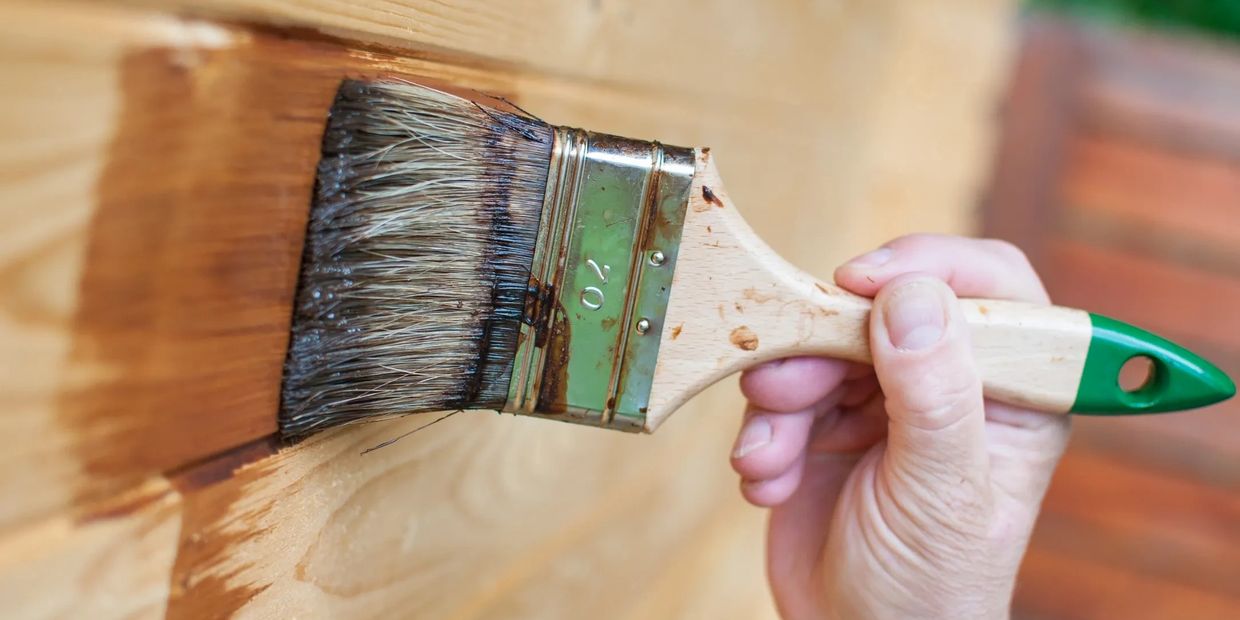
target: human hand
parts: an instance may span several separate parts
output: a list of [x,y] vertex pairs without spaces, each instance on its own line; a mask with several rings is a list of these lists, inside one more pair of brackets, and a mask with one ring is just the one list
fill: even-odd
[[768,533],[768,574],[778,608],[786,618],[1007,618],[1015,577],[1049,481],[1069,437],[1069,419],[983,400],[981,382],[971,353],[968,328],[956,303],[956,295],[1049,303],[1046,292],[1022,252],[1007,243],[942,236],[918,235],[900,238],[837,269],[836,283],[858,294],[875,298],[869,327],[874,368],[829,359],[795,358],[765,364],[743,373],[740,387],[750,402],[732,459],[744,496],[755,505],[772,507]]

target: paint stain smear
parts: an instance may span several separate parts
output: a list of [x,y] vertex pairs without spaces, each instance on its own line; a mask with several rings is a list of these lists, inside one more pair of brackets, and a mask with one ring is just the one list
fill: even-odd
[[757,349],[759,345],[759,340],[757,335],[750,329],[743,325],[731,331],[729,338],[730,342],[739,349],[746,351],[753,351]]

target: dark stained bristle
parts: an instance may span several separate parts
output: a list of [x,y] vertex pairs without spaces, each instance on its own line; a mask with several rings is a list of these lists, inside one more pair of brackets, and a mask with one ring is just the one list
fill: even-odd
[[315,198],[310,215],[283,386],[280,425],[283,436],[297,437],[343,423],[446,409],[500,409],[505,402],[519,333],[549,163],[553,128],[541,121],[509,111],[481,107],[470,100],[414,84],[347,81],[339,88],[324,137]]

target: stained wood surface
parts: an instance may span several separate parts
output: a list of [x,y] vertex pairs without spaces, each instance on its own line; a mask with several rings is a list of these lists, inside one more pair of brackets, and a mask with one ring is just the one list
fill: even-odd
[[[1031,22],[1007,101],[1000,155],[985,213],[987,231],[1023,243],[1057,303],[1078,305],[1161,332],[1208,357],[1233,377],[1240,376],[1240,253],[1240,47],[1086,29],[1065,22]],[[1052,485],[1016,590],[1017,618],[1232,618],[1240,616],[1240,529],[1240,404],[1234,400],[1190,413],[1116,419],[1076,418],[1074,440]]]
[[[4,208],[2,350],[0,361],[5,409],[0,425],[0,527],[115,494],[153,474],[272,431],[273,424],[212,414],[272,392],[254,388],[273,378],[272,370],[253,367],[254,355],[226,360],[239,370],[221,384],[221,364],[186,364],[205,347],[250,346],[277,352],[281,306],[279,263],[248,276],[249,257],[226,250],[240,228],[212,217],[211,208],[220,205],[200,166],[222,167],[197,153],[201,142],[224,130],[224,144],[237,114],[191,115],[205,103],[188,96],[171,107],[164,97],[172,92],[190,95],[190,67],[229,42],[230,35],[217,27],[196,27],[164,18],[140,23],[61,11],[55,17],[23,5],[7,7],[3,28],[4,80],[22,87],[4,89],[0,152],[5,162],[0,201]],[[279,249],[293,239],[276,218],[272,229],[256,245]],[[156,63],[164,46],[185,46],[186,55]],[[223,237],[184,247],[186,239],[203,232]],[[83,40],[90,28],[113,34]],[[229,186],[236,178],[225,174],[219,184]],[[217,295],[232,286],[242,294]],[[226,309],[206,323],[194,321]],[[194,124],[215,125],[199,133]]]
[[[335,81],[346,76],[405,75],[431,77],[507,96],[550,121],[686,145],[708,144],[731,155],[726,167],[732,196],[755,206],[749,222],[790,259],[824,278],[838,262],[904,230],[963,230],[988,135],[982,122],[1002,59],[1001,6],[962,0],[931,8],[899,3],[851,3],[847,10],[764,3],[726,10],[708,3],[526,3],[517,9],[482,3],[151,3],[147,5],[0,1],[0,74],[9,85],[0,100],[0,396],[0,594],[7,617],[213,617],[236,613],[260,617],[586,617],[606,608],[610,617],[772,617],[763,571],[763,512],[743,506],[725,462],[740,413],[735,389],[726,384],[691,403],[656,437],[637,437],[483,413],[461,414],[366,457],[360,451],[430,421],[419,417],[336,432],[290,447],[270,441],[301,227],[309,201],[319,132]],[[948,158],[936,144],[956,144]]]

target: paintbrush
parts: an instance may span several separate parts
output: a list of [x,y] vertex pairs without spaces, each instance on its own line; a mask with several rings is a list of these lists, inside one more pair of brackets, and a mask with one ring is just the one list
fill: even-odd
[[[782,260],[752,232],[728,198],[708,148],[687,149],[547,124],[502,99],[405,83],[345,81],[330,111],[309,221],[282,394],[280,429],[289,438],[338,425],[420,412],[462,409],[498,410],[630,431],[653,431],[687,399],[719,379],[765,360],[794,355],[820,355],[867,363],[869,300],[809,276]],[[962,299],[987,398],[1053,413],[1146,413],[1198,407],[1229,398],[1236,388],[1218,368],[1172,342],[1123,323],[1079,310],[995,300]],[[1118,382],[1119,369],[1133,357],[1148,357],[1152,373],[1140,388],[1125,391]]]

